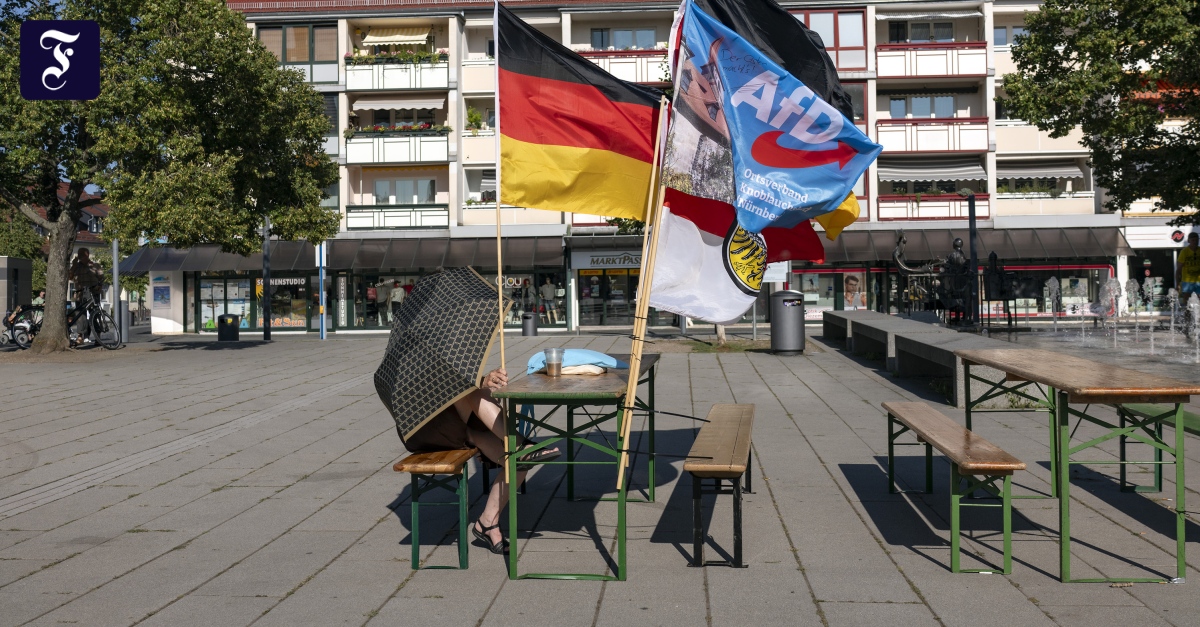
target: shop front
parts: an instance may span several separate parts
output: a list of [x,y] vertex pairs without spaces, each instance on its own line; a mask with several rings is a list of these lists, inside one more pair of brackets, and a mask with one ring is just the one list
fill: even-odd
[[[214,247],[199,246],[192,249],[144,248],[121,263],[123,274],[150,273],[153,293],[152,333],[215,332],[219,315],[237,314],[243,330],[260,330],[263,326],[264,298],[269,298],[273,332],[309,332],[320,330],[321,288],[314,247],[304,242],[272,242],[270,294],[264,297],[261,254],[244,257],[217,253]],[[386,240],[330,240],[325,275],[326,329],[333,332],[387,331],[397,308],[421,277],[445,267],[472,266],[493,284],[496,279],[496,240],[484,238],[415,238]],[[515,262],[504,267],[503,291],[513,302],[505,326],[520,327],[523,312],[537,313],[540,327],[567,327],[571,306],[566,297],[561,237],[506,238],[503,259]]]

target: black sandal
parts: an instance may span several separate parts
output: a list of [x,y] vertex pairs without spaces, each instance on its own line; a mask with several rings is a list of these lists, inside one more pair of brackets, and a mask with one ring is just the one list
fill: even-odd
[[[526,470],[537,464],[552,461],[561,456],[561,451],[556,449],[539,449],[539,450],[528,454],[518,459],[518,470]],[[523,445],[526,447],[537,444],[537,442],[524,437]]]
[[507,539],[503,538],[499,544],[494,543],[487,534],[488,531],[499,528],[499,524],[488,526],[483,526],[477,521],[471,525],[471,530],[475,538],[485,544],[489,551],[495,554],[504,554],[508,552],[508,544]]

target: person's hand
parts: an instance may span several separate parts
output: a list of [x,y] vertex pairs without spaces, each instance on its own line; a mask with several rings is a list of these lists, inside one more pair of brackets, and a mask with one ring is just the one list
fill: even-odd
[[502,368],[491,371],[491,372],[484,376],[482,387],[493,391],[506,386],[507,384],[507,377],[506,370]]

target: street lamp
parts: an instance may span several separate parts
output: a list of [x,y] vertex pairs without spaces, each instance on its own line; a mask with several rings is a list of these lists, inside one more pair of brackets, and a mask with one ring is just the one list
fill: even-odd
[[969,264],[971,279],[969,283],[969,321],[972,327],[978,324],[979,301],[978,296],[978,266],[977,243],[976,201],[974,192],[967,187],[956,192],[967,199],[968,205],[969,240]]

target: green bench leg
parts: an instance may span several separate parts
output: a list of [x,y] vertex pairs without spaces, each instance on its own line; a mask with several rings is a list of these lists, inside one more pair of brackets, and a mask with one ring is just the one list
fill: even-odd
[[[458,506],[458,569],[468,569],[468,506],[469,494],[467,478],[468,474],[468,464],[464,463],[460,473],[446,475],[446,479],[437,479],[438,475],[432,475],[411,473],[412,546],[411,557],[411,570],[420,570],[420,506]],[[421,503],[421,496],[438,488],[453,492],[457,499],[453,502]],[[427,566],[426,569],[445,569],[454,567],[442,566]]]
[[[996,573],[996,569],[962,569],[960,565],[961,529],[961,507],[967,506],[978,507],[998,507],[994,504],[977,503],[963,504],[962,499],[969,496],[976,490],[981,488],[1001,498],[1002,520],[1003,557],[1001,574],[1012,574],[1012,558],[1011,475],[1002,475],[990,476],[977,481],[971,476],[960,475],[958,464],[951,463],[951,571],[955,573]],[[997,480],[1002,480],[1002,485],[998,491],[994,485]]]
[[[909,428],[898,421],[889,413],[888,418],[888,485],[889,493],[897,493],[894,465],[896,440],[901,435],[909,431]],[[901,443],[901,445],[921,445],[925,446],[926,472],[925,493],[929,494],[933,492],[933,467],[932,446],[928,443],[919,441],[915,443]],[[898,425],[901,427],[898,431],[894,428]]]

